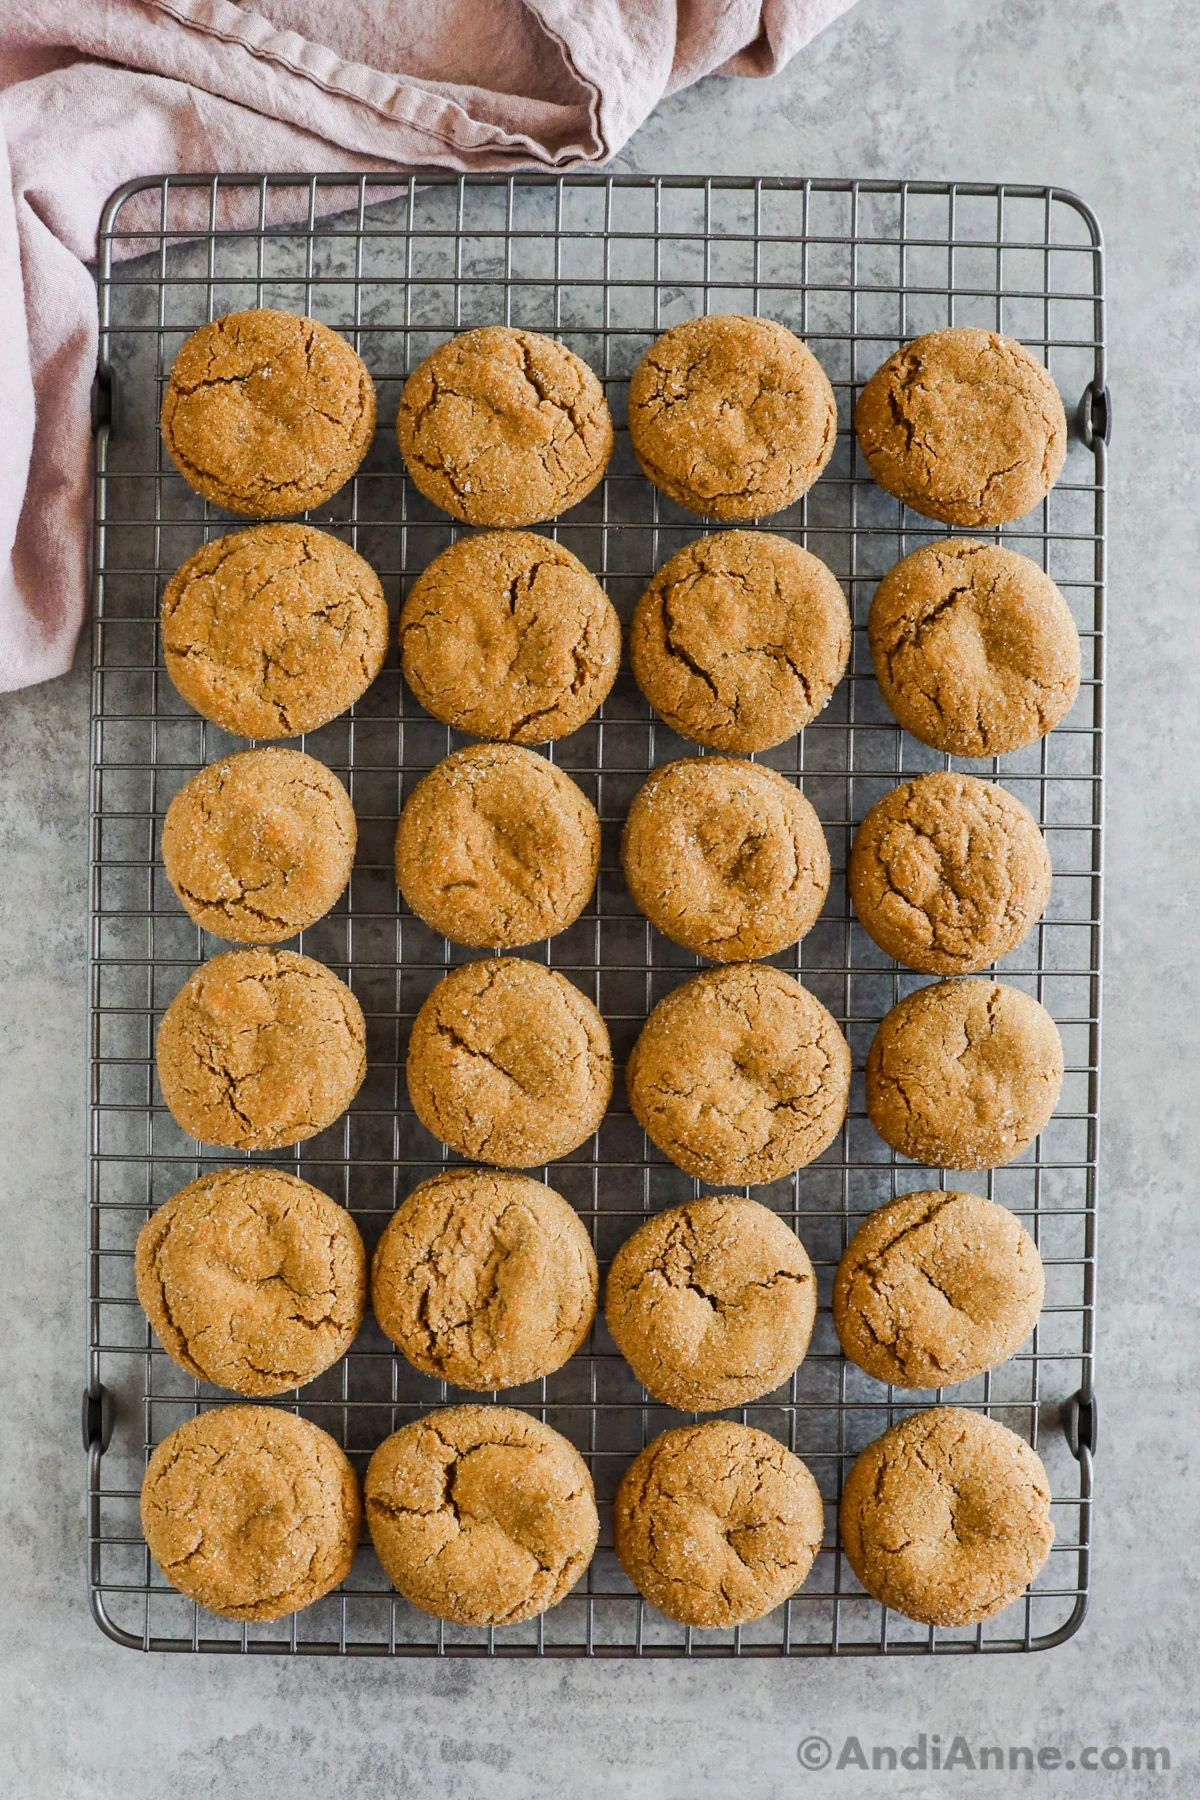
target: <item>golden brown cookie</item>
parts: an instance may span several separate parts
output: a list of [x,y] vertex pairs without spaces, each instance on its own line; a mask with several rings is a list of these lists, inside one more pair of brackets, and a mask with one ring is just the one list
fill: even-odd
[[749,1198],[706,1196],[649,1218],[618,1250],[606,1281],[606,1321],[616,1344],[655,1399],[678,1410],[708,1412],[739,1406],[773,1391],[790,1376],[807,1352],[816,1312],[816,1279],[802,1242],[775,1213]]
[[374,388],[366,366],[344,337],[315,320],[268,308],[230,313],[194,332],[183,344],[172,366],[160,416],[163,440],[173,462],[190,485],[208,500],[233,512],[256,517],[301,512],[327,501],[355,473],[372,439],[376,413]]
[[395,1432],[372,1455],[365,1482],[367,1522],[383,1570],[408,1601],[434,1616],[471,1626],[506,1626],[539,1615],[560,1602],[584,1574],[596,1547],[599,1528],[592,1481],[582,1456],[566,1438],[527,1414],[506,1407],[467,1405],[437,1410]]
[[625,1079],[633,1112],[654,1143],[686,1172],[717,1185],[770,1182],[813,1161],[832,1143],[846,1115],[851,1067],[849,1047],[831,1014],[791,976],[764,964],[741,964],[702,972],[669,994],[652,1012],[630,1056]]
[[413,1108],[425,1127],[464,1156],[503,1167],[527,1169],[569,1154],[597,1130],[612,1092],[612,1057],[608,1034],[599,1012],[566,977],[542,964],[515,958],[476,960],[453,969],[428,995],[413,1025],[407,1061],[408,1091]]
[[403,389],[397,423],[399,445],[409,476],[421,493],[454,517],[470,524],[517,527],[553,518],[580,502],[600,481],[613,447],[613,427],[601,384],[587,365],[558,341],[533,331],[488,325],[468,331],[439,346],[416,368]]
[[453,752],[420,781],[403,808],[395,843],[396,878],[406,903],[428,924],[456,942],[477,947],[517,947],[555,935],[575,921],[593,893],[599,868],[600,828],[597,812],[574,781],[538,753],[510,744],[479,744]]
[[229,732],[248,737],[281,738],[315,730],[351,706],[374,680],[385,659],[389,634],[387,609],[378,577],[362,558],[340,540],[306,525],[276,524],[254,527],[215,539],[188,557],[167,583],[162,600],[162,643],[166,669],[182,697],[201,714]]
[[590,570],[564,546],[532,532],[498,531],[462,538],[436,557],[415,581],[399,619],[403,674],[422,706],[440,721],[479,737],[529,745],[555,740],[577,730],[596,710],[612,689],[620,663],[621,633],[616,611]]
[[861,925],[881,949],[909,968],[928,973],[965,974],[978,971],[1010,952],[1036,925],[1049,902],[1052,880],[1050,857],[1038,825],[1023,803],[998,785],[961,774],[937,770],[895,787],[872,807],[855,834],[848,865],[849,892]]
[[248,1396],[271,1396],[311,1381],[348,1351],[362,1321],[366,1291],[366,1258],[360,1234],[349,1214],[328,1196],[285,1170],[244,1166],[206,1174],[173,1195],[142,1228],[137,1241],[135,1271],[138,1299],[171,1359],[197,1378]]
[[489,1169],[451,1169],[419,1185],[403,1202],[381,1236],[372,1264],[372,1304],[378,1324],[417,1368],[462,1388],[487,1391],[517,1386],[558,1370],[587,1337],[596,1311],[599,1272],[588,1232],[574,1209],[552,1189],[524,1175]]
[[837,419],[833,390],[819,362],[797,336],[775,321],[735,313],[692,318],[668,330],[653,343],[635,370],[629,386],[628,421],[632,446],[647,477],[673,499],[690,510],[723,520],[750,519],[776,513],[803,495],[827,466],[835,444]]
[[1018,1219],[1004,1207],[973,1194],[934,1190],[906,1194],[877,1209],[859,1227],[841,1259],[833,1290],[833,1320],[846,1355],[874,1378],[906,1389],[933,1388],[968,1380],[1009,1359],[1034,1329],[1044,1297],[1044,1273],[1037,1247]]
[[1068,442],[1063,402],[1048,371],[1020,342],[980,328],[956,327],[927,333],[902,347],[877,370],[864,387],[855,412],[855,429],[872,476],[881,486],[920,513],[951,524],[977,527],[994,525],[1022,517],[1044,498],[1062,473]]
[[344,786],[325,765],[304,753],[280,747],[249,750],[207,766],[183,785],[170,802],[160,845],[166,875],[185,910],[201,927],[219,937],[247,943],[273,943],[308,928],[331,908],[350,880],[357,839],[356,816]]
[[363,1518],[358,1481],[346,1456],[331,1436],[309,1421],[274,1407],[233,1405],[206,1411],[173,1431],[152,1453],[141,1489],[141,1525],[152,1556],[173,1587],[211,1611],[236,1620],[273,1620],[306,1607],[338,1585],[350,1571]]
[[866,1107],[872,1125],[887,1144],[921,1164],[960,1170],[986,1169],[1008,1163],[1028,1148],[1050,1119],[1058,1100],[1064,1073],[1064,1047],[1053,1019],[1040,1003],[1017,988],[985,979],[934,983],[905,997],[885,1015],[872,1042],[866,1065]]
[[841,1540],[855,1575],[873,1598],[907,1616],[932,1625],[959,1626],[985,1621],[1015,1601],[1046,1563],[1055,1535],[1050,1515],[1050,1491],[1042,1461],[1024,1440],[996,1421],[965,1408],[939,1407],[909,1415],[865,1448],[847,1478],[840,1509]]
[[823,562],[792,541],[767,532],[726,531],[688,543],[658,570],[640,599],[629,630],[632,671],[646,699],[677,733],[712,748],[747,753],[771,748],[805,727],[826,705],[846,670],[851,644],[851,619],[840,583]]
[[952,755],[983,758],[1024,748],[1052,730],[1072,708],[1080,686],[1080,644],[1071,612],[1055,583],[1030,559],[998,545],[965,538],[949,538],[918,549],[893,567],[879,584],[870,611],[868,631],[876,675],[885,700],[903,728],[923,742]]
[[818,918],[829,888],[830,866],[826,839],[814,809],[789,779],[761,765],[717,756],[681,760],[656,769],[634,797],[622,837],[622,864],[633,899],[656,926],[675,941],[718,963],[770,956],[805,935]]
[[181,1129],[201,1141],[245,1150],[278,1148],[305,1140],[331,1125],[348,1107],[365,1076],[365,1024],[359,1003],[348,987],[321,964],[296,952],[258,948],[221,953],[195,971],[173,999],[159,1026],[156,1048],[158,1074],[165,1102]]
[[652,1441],[630,1465],[619,1487],[613,1509],[614,1548],[628,1576],[647,1599],[667,1616],[694,1627],[728,1628],[759,1619],[790,1596],[806,1579],[821,1543],[825,1520],[818,1486],[804,1463],[766,1432],[741,1424],[715,1420],[670,1430]]

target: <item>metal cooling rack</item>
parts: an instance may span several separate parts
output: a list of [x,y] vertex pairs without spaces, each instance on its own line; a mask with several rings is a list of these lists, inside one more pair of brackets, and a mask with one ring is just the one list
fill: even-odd
[[[461,178],[169,177],[131,183],[109,201],[100,230],[92,794],[88,1462],[88,1577],[94,1616],[110,1638],[141,1649],[407,1656],[811,1656],[1015,1651],[1060,1644],[1083,1622],[1088,1590],[1094,1409],[1092,1375],[1101,935],[1102,657],[1106,425],[1101,234],[1088,208],[1061,189],[915,182],[569,175]],[[583,556],[626,618],[651,572],[705,525],[658,493],[638,472],[623,427],[626,378],[657,331],[701,311],[763,312],[797,330],[822,360],[837,393],[840,431],[832,465],[803,501],[766,521],[828,560],[851,596],[856,627],[851,671],[818,721],[763,760],[798,781],[824,821],[835,871],[825,914],[800,947],[774,960],[798,974],[845,1025],[857,1069],[848,1121],[830,1151],[795,1177],[755,1191],[795,1227],[817,1266],[822,1306],[810,1354],[786,1388],[737,1415],[782,1437],[813,1469],[828,1503],[825,1546],[798,1596],[741,1631],[687,1631],[640,1601],[613,1557],[607,1504],[634,1453],[679,1416],[647,1400],[600,1324],[564,1371],[500,1397],[552,1423],[587,1455],[602,1508],[602,1545],[580,1589],[541,1620],[490,1632],[439,1624],[396,1597],[367,1546],[342,1589],[289,1621],[241,1627],[196,1609],[152,1565],[138,1529],[138,1490],[149,1449],[187,1416],[232,1397],[187,1378],[154,1343],[134,1296],[132,1246],[148,1212],[202,1171],[237,1159],[187,1140],[168,1115],[154,1080],[153,1033],[163,1009],[197,963],[226,946],[196,930],[173,899],[157,857],[166,804],[198,767],[239,746],[183,704],[163,670],[155,628],[162,583],[199,543],[244,523],[201,502],[165,460],[156,427],[162,388],[174,354],[192,328],[230,309],[265,304],[314,315],[348,334],[373,370],[382,425],[358,476],[315,517],[375,564],[395,614],[405,585],[458,531],[406,483],[391,426],[404,377],[436,343],[469,324],[504,321],[554,333],[602,375],[619,433],[609,475],[590,498],[547,531]],[[1084,686],[1070,719],[1026,753],[963,767],[1004,780],[1043,824],[1056,870],[1047,918],[999,971],[1046,1003],[1063,1031],[1069,1068],[1058,1113],[1029,1154],[970,1184],[1014,1209],[1036,1236],[1047,1268],[1047,1304],[1030,1346],[994,1373],[941,1394],[900,1393],[872,1381],[842,1359],[827,1309],[833,1269],[860,1217],[895,1193],[946,1181],[890,1153],[865,1121],[861,1071],[875,1023],[919,978],[893,966],[850,919],[844,872],[853,823],[900,776],[951,763],[898,730],[874,684],[864,627],[875,581],[898,557],[942,532],[871,483],[848,428],[857,389],[901,340],[949,322],[1000,328],[1045,357],[1076,423],[1064,477],[1040,508],[996,536],[1047,567],[1069,599],[1083,640]],[[384,671],[351,714],[300,741],[347,781],[360,823],[359,853],[348,895],[296,944],[350,980],[368,1019],[369,1078],[346,1118],[278,1161],[348,1204],[371,1247],[398,1201],[449,1158],[409,1110],[402,1068],[414,1011],[445,968],[469,955],[434,935],[398,902],[391,847],[401,803],[419,776],[462,740],[425,716],[402,686],[394,646]],[[1026,1597],[980,1628],[931,1631],[864,1597],[836,1540],[836,1499],[855,1453],[899,1415],[945,1398],[990,1412],[1030,1438],[1048,1462],[1058,1537],[1048,1566]],[[597,718],[549,752],[590,794],[604,822],[604,861],[596,897],[575,927],[527,953],[561,968],[599,1004],[621,1064],[651,1006],[697,964],[643,921],[623,886],[616,849],[625,808],[651,766],[696,750],[656,722],[626,671]],[[588,1222],[602,1266],[646,1214],[699,1191],[642,1137],[619,1091],[596,1139],[544,1173]],[[283,1403],[330,1429],[359,1466],[398,1424],[459,1396],[409,1368],[370,1320],[345,1361]]]

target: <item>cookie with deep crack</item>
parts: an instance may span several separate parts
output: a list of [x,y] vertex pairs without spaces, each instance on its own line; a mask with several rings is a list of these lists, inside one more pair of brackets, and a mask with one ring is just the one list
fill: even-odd
[[1044,837],[1026,806],[999,785],[958,773],[935,771],[896,786],[871,808],[855,834],[848,865],[848,887],[859,922],[881,949],[909,968],[931,974],[968,974],[982,969],[1013,950],[1039,922],[1051,895],[1052,868]]
[[817,1484],[803,1462],[767,1433],[743,1424],[714,1420],[669,1431],[652,1441],[628,1468],[613,1505],[614,1548],[630,1580],[653,1605],[673,1619],[695,1627],[730,1628],[762,1617],[793,1594],[808,1576],[822,1539],[825,1513]]
[[336,1587],[350,1571],[363,1516],[358,1480],[344,1452],[330,1435],[309,1421],[274,1407],[234,1405],[208,1410],[178,1426],[152,1453],[141,1488],[140,1521],[151,1554],[168,1581],[188,1598],[224,1617],[245,1621],[278,1619],[306,1607]]
[[505,958],[469,962],[450,971],[424,1001],[413,1025],[407,1059],[408,1095],[421,1124],[465,1157],[502,1167],[527,1169],[569,1154],[598,1129],[612,1091],[612,1054],[607,1030],[596,1007],[559,971],[525,959]]
[[638,791],[628,813],[622,839],[622,864],[632,897],[651,921],[671,939],[717,962],[731,962],[769,956],[805,935],[817,919],[829,890],[830,871],[828,848],[816,811],[791,781],[763,765],[720,757],[700,757],[659,766]]
[[565,1437],[527,1414],[501,1406],[464,1405],[435,1411],[393,1433],[372,1455],[365,1481],[366,1517],[375,1549],[387,1575],[407,1600],[433,1616],[470,1626],[507,1626],[538,1615],[559,1603],[583,1576],[598,1542],[599,1526],[592,1481],[583,1457]]
[[373,437],[376,413],[374,388],[366,365],[343,337],[319,321],[262,307],[228,314],[198,329],[183,344],[172,365],[162,404],[161,431],[168,454],[187,482],[207,500],[234,512],[255,517],[297,513],[323,504],[349,480],[361,462]]
[[180,1367],[199,1379],[248,1396],[271,1396],[310,1382],[347,1352],[362,1322],[366,1292],[366,1258],[360,1234],[349,1214],[327,1195],[285,1170],[246,1166],[208,1173],[180,1190],[153,1214],[139,1234],[134,1258],[138,1298],[165,1350]]
[[389,637],[387,608],[378,577],[362,557],[335,537],[302,524],[270,524],[228,534],[200,547],[170,578],[163,593],[161,631],[165,667],[179,693],[196,711],[231,733],[256,738],[290,737],[314,730],[351,707],[382,669]]
[[600,864],[600,823],[594,807],[574,781],[538,753],[511,744],[479,744],[453,752],[420,781],[403,808],[395,842],[396,879],[407,905],[432,927],[456,942],[476,947],[516,947],[550,937],[572,924],[592,896]]
[[878,585],[870,611],[868,633],[877,678],[884,698],[902,727],[923,742],[952,755],[981,758],[1020,750],[1050,732],[1071,710],[1080,686],[1080,640],[1069,609],[1055,582],[1030,558],[995,544],[964,538],[949,538],[919,548],[893,567]]
[[619,668],[622,631],[614,608],[594,575],[564,546],[532,532],[496,531],[460,539],[436,557],[416,579],[399,618],[403,674],[422,706],[441,722],[479,737],[529,745],[555,740],[575,731],[595,712],[611,690]]
[[692,511],[722,520],[752,519],[781,511],[809,489],[828,464],[836,441],[836,407],[831,385],[815,356],[797,336],[776,321],[736,314],[696,317],[671,328],[656,339],[637,366],[628,388],[628,422],[632,447],[647,477],[672,498]]
[[720,1186],[770,1182],[814,1161],[832,1142],[846,1117],[851,1069],[849,1048],[831,1013],[792,977],[766,964],[736,964],[700,973],[666,996],[653,1010],[636,1043],[625,1074],[633,1114],[655,1144],[688,1173]]
[[1046,497],[1064,469],[1068,427],[1060,394],[1047,369],[1019,341],[972,326],[931,331],[900,348],[869,378],[854,413],[858,440],[874,480],[921,514],[955,525],[975,527],[996,525],[1022,517]]
[[1014,1602],[1046,1563],[1055,1535],[1050,1512],[1051,1496],[1044,1466],[1029,1444],[995,1420],[961,1407],[939,1407],[909,1415],[867,1446],[849,1472],[840,1508],[841,1541],[854,1573],[873,1599],[926,1624],[955,1627],[983,1622]]
[[658,570],[638,602],[630,627],[630,664],[642,693],[664,720],[681,735],[712,748],[747,753],[771,748],[804,728],[826,705],[846,670],[851,644],[851,621],[845,596],[831,569],[797,543],[767,532],[725,531],[687,543]]
[[246,1150],[278,1148],[305,1140],[329,1126],[346,1110],[365,1077],[365,1023],[360,1005],[348,987],[320,963],[292,951],[257,948],[220,953],[194,972],[167,1008],[156,1036],[157,1071],[164,1099],[180,1129],[201,1141]]
[[518,1173],[489,1169],[450,1169],[419,1185],[402,1203],[382,1234],[373,1259],[371,1281],[373,1311],[381,1328],[416,1368],[461,1388],[486,1391],[514,1387],[552,1373],[568,1361],[586,1337],[595,1315],[598,1289],[597,1262],[588,1233],[576,1211],[550,1187]]
[[888,1145],[921,1164],[958,1170],[987,1169],[1011,1161],[1029,1147],[1053,1115],[1064,1077],[1064,1047],[1053,1018],[1036,999],[1013,987],[986,979],[939,982],[914,991],[890,1010],[879,1025],[867,1056],[865,1087],[869,1121]]
[[1044,1297],[1044,1271],[1036,1245],[1018,1219],[1004,1207],[972,1193],[934,1190],[904,1194],[874,1211],[858,1228],[841,1259],[833,1289],[833,1320],[846,1356],[875,1378],[908,1389],[933,1388],[968,1380],[1008,1360],[1034,1329]]
[[160,842],[164,868],[175,894],[192,920],[216,936],[246,943],[273,943],[308,928],[331,908],[350,880],[357,839],[356,816],[344,786],[325,765],[303,752],[274,747],[245,751],[205,767],[180,788],[169,805]]
[[797,1236],[774,1212],[750,1199],[709,1195],[649,1218],[617,1251],[606,1282],[605,1309],[609,1331],[636,1375],[657,1401],[683,1411],[712,1412],[742,1405],[775,1390],[793,1373],[808,1349],[816,1312],[816,1280],[810,1260]]
[[470,524],[519,527],[554,518],[586,497],[601,479],[613,448],[613,426],[600,381],[586,364],[560,342],[536,332],[502,326],[486,326],[464,332],[433,351],[407,379],[396,422],[400,448],[410,478],[422,494],[456,518]]

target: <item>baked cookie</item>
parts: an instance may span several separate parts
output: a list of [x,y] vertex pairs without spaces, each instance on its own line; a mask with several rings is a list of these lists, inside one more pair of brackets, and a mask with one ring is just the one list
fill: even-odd
[[622,863],[633,900],[657,927],[676,942],[718,963],[770,956],[808,933],[820,912],[829,888],[830,864],[826,839],[814,809],[789,779],[761,765],[717,756],[681,760],[655,769],[634,798],[622,836]]
[[605,1304],[608,1329],[636,1375],[657,1401],[683,1411],[712,1412],[743,1405],[777,1389],[803,1360],[812,1334],[817,1298],[814,1271],[800,1240],[776,1214],[750,1199],[710,1196],[672,1208],[648,1220],[618,1250],[607,1279]]
[[417,699],[437,720],[479,737],[529,745],[555,740],[575,731],[595,712],[611,690],[619,668],[622,632],[614,607],[589,569],[564,546],[532,532],[486,532],[457,541],[435,558],[415,581],[400,616],[400,643],[403,673]]
[[246,1150],[275,1149],[308,1139],[332,1124],[348,1107],[365,1076],[365,1024],[359,1003],[348,987],[320,963],[292,951],[258,948],[221,953],[195,971],[169,1005],[157,1032],[157,1070],[164,1099],[180,1129],[201,1141]]
[[970,1193],[934,1190],[905,1194],[874,1211],[857,1230],[840,1261],[833,1290],[833,1318],[845,1355],[874,1378],[907,1389],[935,1388],[967,1380],[1009,1359],[1027,1338],[1037,1321],[1044,1295],[1044,1271],[1036,1245],[1018,1219],[1004,1207]]
[[356,816],[344,786],[325,765],[305,753],[283,748],[261,748],[236,754],[204,768],[178,791],[168,807],[161,840],[162,861],[173,890],[192,920],[216,936],[246,943],[273,943],[308,928],[331,908],[350,880],[357,839]]
[[697,317],[675,326],[656,339],[637,366],[628,389],[628,423],[633,449],[647,477],[683,507],[722,520],[752,519],[777,512],[805,494],[828,464],[835,445],[837,419],[833,390],[819,362],[797,336],[776,321],[736,314]]
[[358,1481],[345,1454],[331,1436],[311,1422],[274,1407],[232,1405],[209,1410],[185,1422],[158,1445],[150,1457],[141,1489],[141,1524],[152,1557],[174,1588],[210,1611],[235,1620],[273,1620],[306,1607],[338,1585],[349,1572],[358,1542],[362,1513]]
[[655,1144],[688,1173],[719,1186],[770,1182],[815,1160],[835,1138],[847,1111],[851,1065],[848,1045],[831,1014],[792,977],[768,965],[744,964],[701,972],[668,995],[654,1008],[635,1045],[625,1075],[633,1114]]
[[384,664],[389,634],[387,608],[377,575],[359,555],[339,540],[304,524],[276,524],[254,527],[215,539],[191,555],[167,582],[162,601],[162,646],[167,671],[181,696],[201,714],[232,734],[264,738],[290,737],[315,730],[350,707],[368,688]]
[[1053,729],[1073,707],[1080,686],[1080,643],[1070,611],[1056,584],[1031,559],[995,544],[964,538],[950,538],[919,548],[892,568],[877,587],[867,631],[882,695],[902,727],[923,742],[952,755],[981,759],[1026,747]]
[[408,474],[421,493],[455,518],[471,524],[518,527],[553,518],[580,502],[600,481],[613,449],[613,426],[600,381],[586,364],[558,341],[532,331],[488,325],[465,332],[435,349],[411,375],[403,389],[397,423],[398,440]]
[[342,487],[360,465],[373,436],[376,412],[374,387],[365,364],[342,336],[317,321],[268,308],[230,313],[197,330],[183,344],[172,365],[161,412],[161,434],[170,457],[188,483],[206,499],[233,512],[256,517],[296,513],[321,505]]
[[524,1175],[488,1169],[451,1169],[419,1185],[403,1202],[381,1236],[372,1264],[372,1304],[379,1325],[415,1367],[463,1389],[494,1390],[522,1385],[559,1369],[585,1340],[597,1310],[598,1269],[588,1232],[574,1209],[552,1189]]
[[407,1060],[408,1095],[421,1124],[465,1157],[500,1166],[525,1169],[563,1157],[597,1131],[612,1092],[612,1056],[607,1030],[594,1005],[558,971],[526,959],[506,958],[470,962],[453,969],[428,995],[413,1024]]
[[841,1541],[854,1573],[872,1598],[909,1617],[931,1625],[960,1626],[986,1621],[1016,1600],[1045,1564],[1055,1535],[1050,1515],[1050,1491],[1042,1461],[1025,1441],[996,1421],[966,1408],[939,1407],[909,1415],[865,1448],[849,1473],[840,1508]]
[[875,1033],[866,1064],[866,1106],[871,1125],[890,1146],[923,1165],[961,1170],[985,1169],[1008,1163],[1029,1147],[1054,1113],[1064,1076],[1064,1047],[1053,1019],[1041,1004],[1017,988],[985,979],[936,983],[909,994],[887,1013]]
[[772,748],[805,727],[826,705],[846,670],[851,644],[851,616],[840,584],[824,563],[791,540],[765,532],[725,531],[688,543],[658,570],[637,604],[630,629],[630,657],[634,675],[647,701],[677,733],[711,748],[746,753]]
[[396,879],[406,903],[429,925],[454,941],[471,946],[517,947],[555,935],[575,921],[593,893],[599,868],[600,828],[597,812],[575,782],[537,753],[511,744],[479,744],[452,753],[419,782],[403,808],[395,842]]
[[1052,880],[1050,856],[1038,825],[1024,805],[1000,786],[963,774],[935,771],[896,786],[870,809],[854,837],[847,870],[850,896],[863,929],[885,952],[909,968],[928,973],[963,974],[978,971],[1009,953],[1036,925],[1049,902]]
[[363,1320],[366,1290],[366,1258],[360,1234],[349,1214],[328,1196],[285,1170],[244,1166],[208,1173],[179,1191],[154,1213],[139,1234],[135,1257],[137,1296],[164,1348],[177,1364],[198,1379],[250,1396],[273,1396],[310,1381],[346,1354]]
[[1062,400],[1045,366],[1017,341],[980,328],[955,327],[924,334],[895,352],[866,383],[855,412],[855,431],[872,476],[885,489],[922,514],[956,526],[991,526],[1022,517],[1045,497],[1063,471],[1067,442],[1067,426]]
[[435,1411],[395,1432],[372,1455],[365,1482],[366,1515],[374,1546],[385,1572],[406,1599],[429,1614],[468,1626],[501,1626],[534,1617],[560,1602],[583,1575],[595,1550],[599,1528],[592,1481],[582,1456],[566,1438],[527,1414],[506,1407],[465,1405]]
[[787,1599],[806,1579],[821,1543],[824,1524],[823,1504],[817,1485],[806,1465],[766,1432],[741,1424],[715,1420],[668,1431],[651,1442],[625,1472],[613,1506],[614,1547],[628,1577],[650,1602],[669,1617],[694,1627],[729,1628],[760,1618]]

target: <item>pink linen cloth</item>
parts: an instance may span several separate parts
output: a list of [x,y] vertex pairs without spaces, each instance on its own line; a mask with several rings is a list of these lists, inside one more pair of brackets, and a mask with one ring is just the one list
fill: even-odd
[[90,271],[102,203],[126,179],[165,171],[498,170],[596,165],[615,154],[663,95],[711,74],[764,76],[774,72],[853,0],[340,0],[320,8],[308,0],[262,0],[257,10],[230,0],[0,0],[0,297],[0,692],[39,682],[68,671],[86,608],[91,517],[90,391],[97,350],[95,290]]

